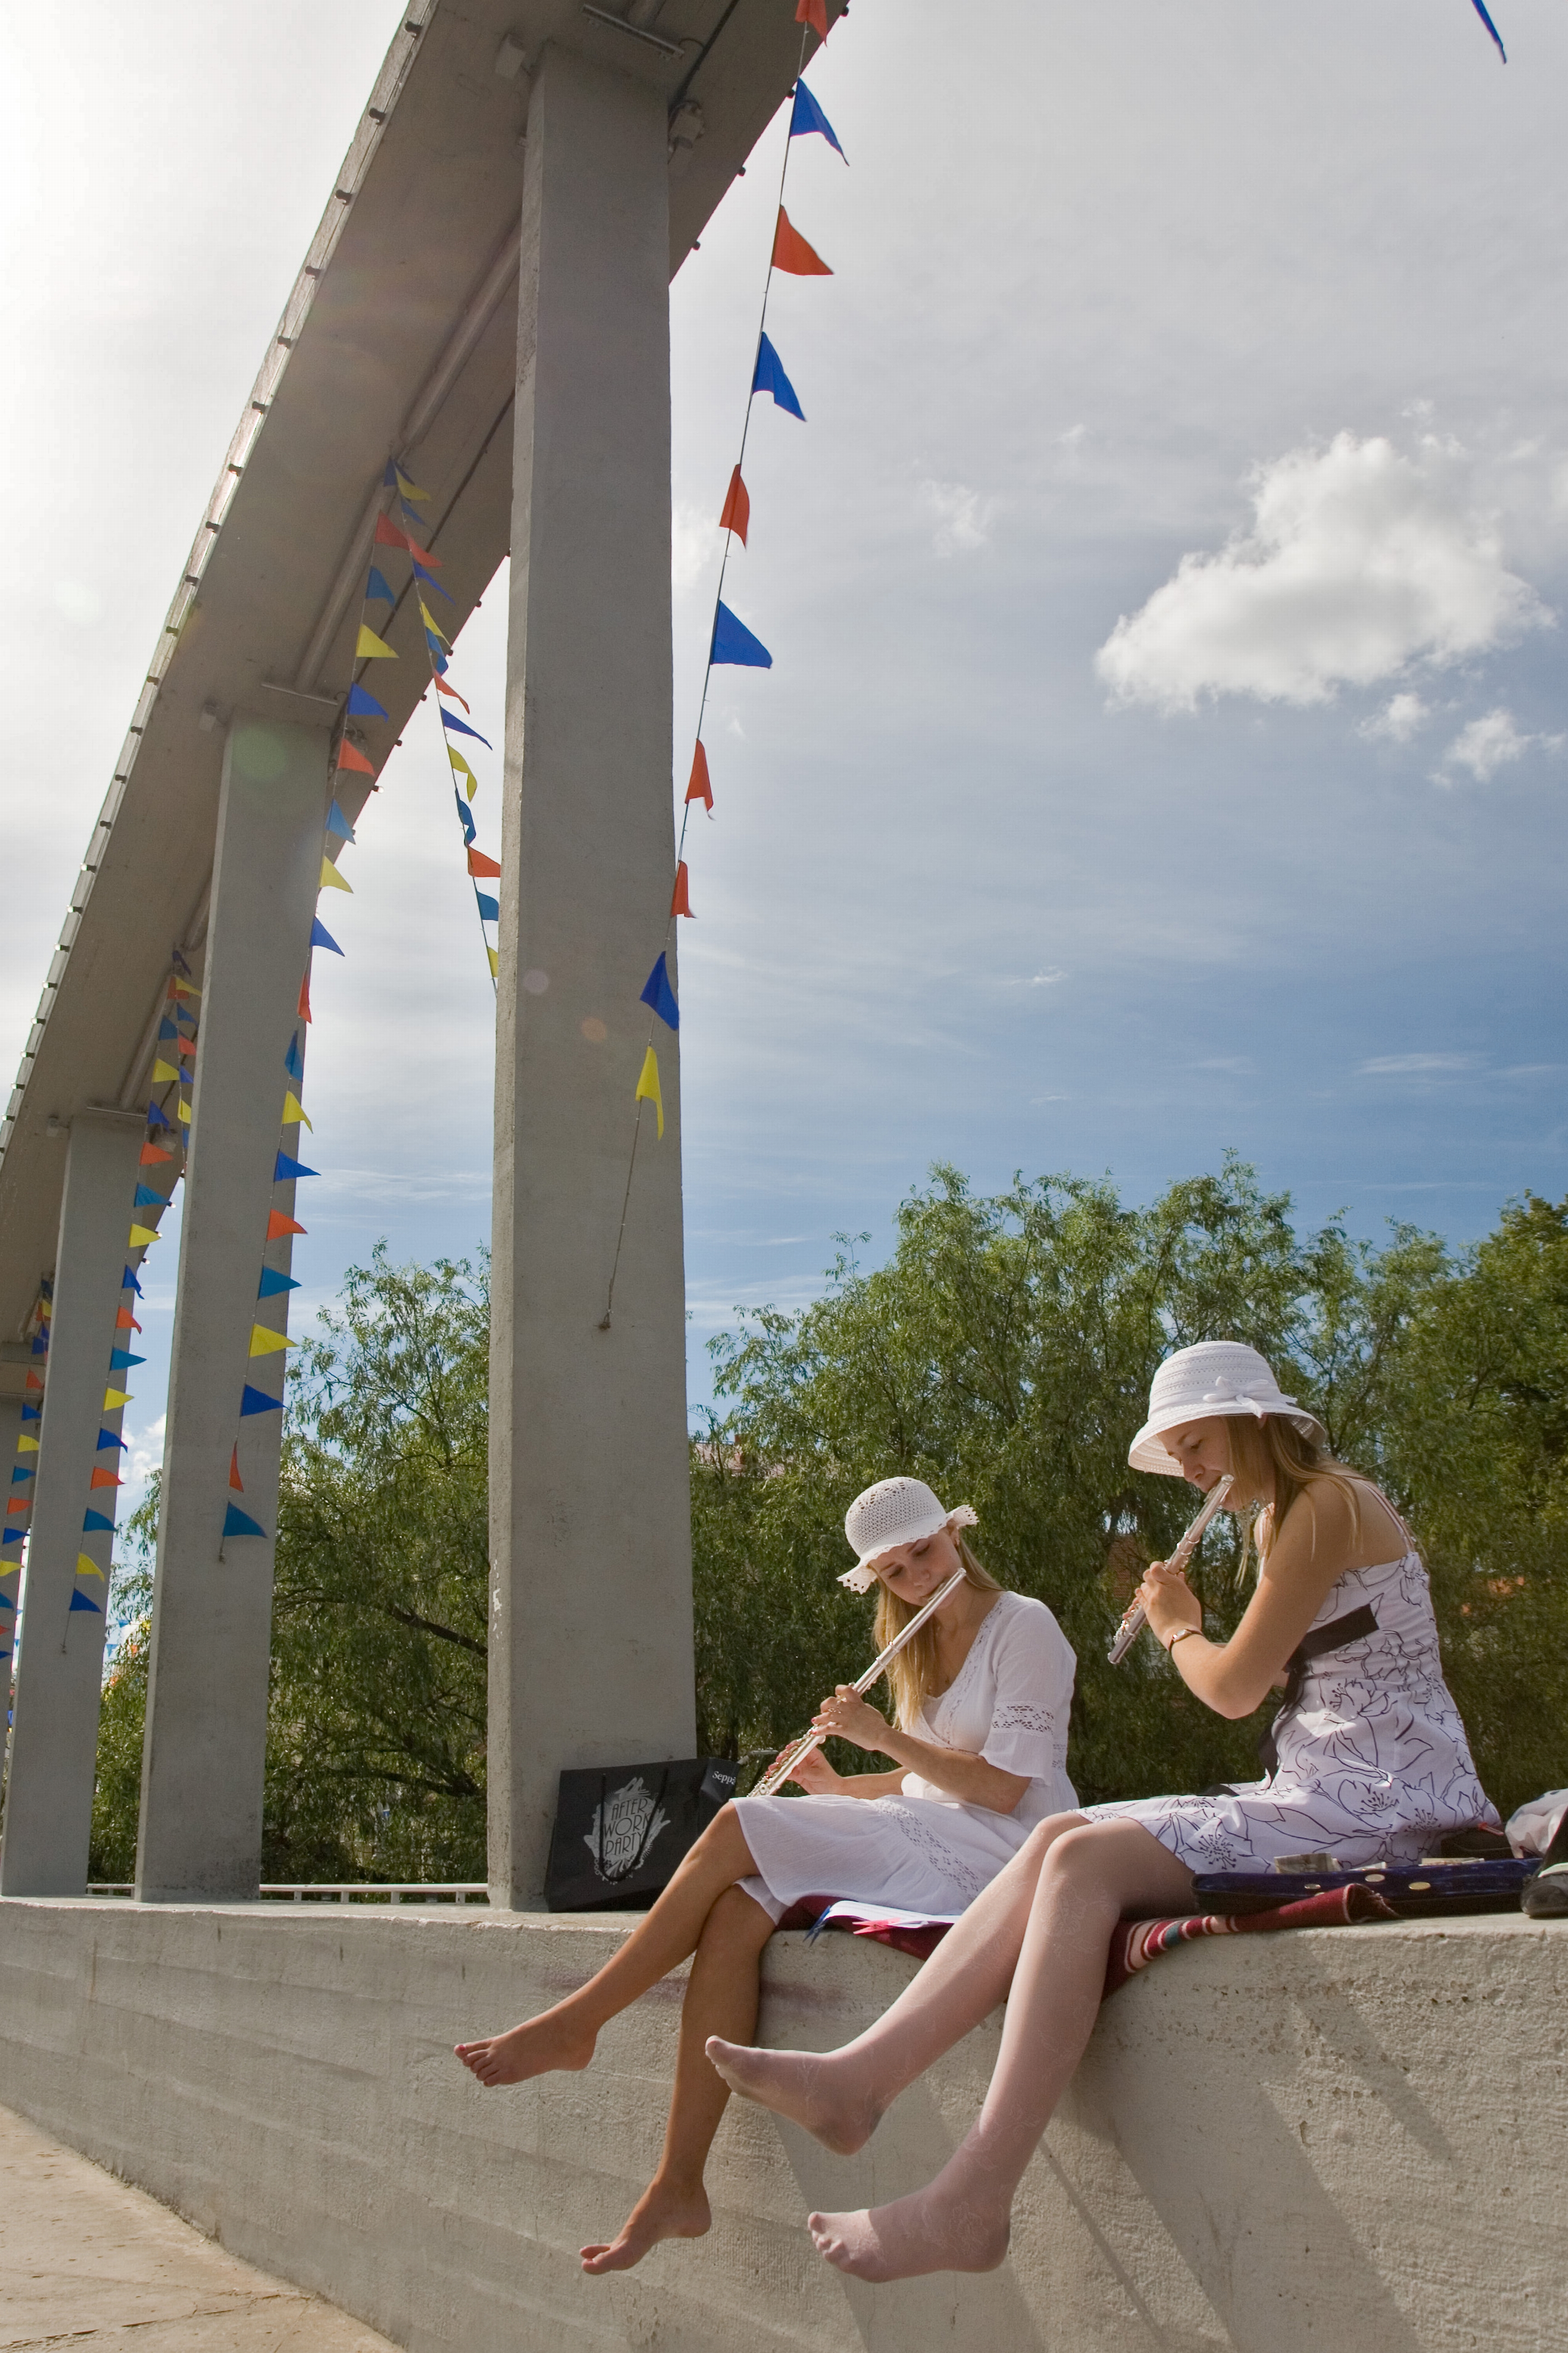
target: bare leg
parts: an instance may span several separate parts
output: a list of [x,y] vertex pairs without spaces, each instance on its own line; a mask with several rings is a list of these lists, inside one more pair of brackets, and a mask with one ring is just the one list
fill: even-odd
[[755,2033],[759,2000],[760,1958],[773,1926],[766,1911],[739,1887],[731,1887],[715,1903],[698,1944],[682,2011],[676,2077],[664,2147],[657,2173],[614,2242],[583,2247],[583,2269],[595,2276],[632,2267],[656,2242],[669,2237],[695,2238],[708,2232],[711,2217],[703,2180],[706,2159],[731,2094],[705,2055],[705,2044],[715,2032],[742,2041]]
[[862,2147],[894,2098],[940,2055],[990,2014],[1007,1997],[1047,1854],[1066,1831],[1085,1827],[1083,1816],[1065,1813],[1038,1825],[1012,1861],[971,1905],[901,1995],[872,2029],[836,2052],[821,2054],[744,2049],[715,2038],[707,2053],[731,2089],[800,2124],[837,2154],[852,2154]]
[[552,2070],[579,2070],[590,2063],[600,2028],[694,1951],[714,1903],[738,1880],[753,1874],[756,1868],[733,1810],[727,1806],[689,1850],[668,1885],[616,1955],[581,1989],[537,2017],[500,2034],[455,2047],[457,2055],[483,2085],[516,2083]]
[[[1085,1826],[1057,1839],[1044,1864],[1014,1975],[997,2063],[978,2120],[935,2180],[920,2193],[871,2211],[811,2215],[808,2223],[819,2252],[840,2270],[880,2282],[940,2270],[978,2271],[995,2267],[1006,2253],[1013,2194],[1087,2043],[1098,2015],[1109,1941],[1121,1915],[1191,1907],[1192,1875],[1138,1823],[1112,1820]],[[961,2033],[968,2013],[957,2003],[952,2013]],[[901,2025],[894,2036],[914,2041]]]

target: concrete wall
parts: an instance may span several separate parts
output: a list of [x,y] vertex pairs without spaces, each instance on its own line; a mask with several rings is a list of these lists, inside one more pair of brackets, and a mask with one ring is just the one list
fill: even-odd
[[[994,2021],[904,2096],[860,2158],[840,2161],[754,2109],[731,2109],[711,2167],[717,2227],[702,2243],[661,2247],[633,2274],[584,2281],[574,2251],[619,2222],[657,2156],[680,1989],[669,1984],[608,2031],[589,2073],[485,2094],[457,2069],[451,2042],[537,2009],[581,1979],[620,1933],[612,1923],[510,1915],[130,1905],[21,1899],[0,1904],[0,2099],[174,2206],[241,2255],[328,2295],[408,2347],[561,2353],[582,2348],[723,2353],[803,2347],[832,2353],[1559,2353],[1568,2336],[1562,2226],[1568,1933],[1549,1924],[1496,1918],[1220,1942],[1179,1951],[1115,1997],[1020,2199],[1011,2259],[996,2274],[862,2289],[817,2263],[801,2224],[806,2209],[889,2197],[926,2178],[973,2114],[994,2047]],[[893,1997],[912,1965],[858,1941],[788,1937],[771,1947],[763,2024],[768,2041],[836,2044]]]

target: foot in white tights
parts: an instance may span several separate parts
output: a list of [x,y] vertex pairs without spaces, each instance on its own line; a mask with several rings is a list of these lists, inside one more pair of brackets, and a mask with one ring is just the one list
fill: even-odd
[[861,2085],[850,2080],[839,2055],[769,2051],[736,2045],[712,2036],[705,2045],[707,2056],[731,2090],[798,2124],[836,2154],[847,2155],[857,2153],[872,2135],[882,2112]]

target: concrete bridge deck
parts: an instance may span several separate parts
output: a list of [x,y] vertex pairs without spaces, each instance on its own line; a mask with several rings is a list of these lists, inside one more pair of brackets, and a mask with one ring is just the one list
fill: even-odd
[[[593,2069],[496,2094],[479,2091],[449,2055],[455,2039],[537,2010],[597,1967],[626,1926],[616,1918],[407,1908],[132,1905],[110,1900],[0,1901],[0,2099],[185,2215],[230,2251],[335,2303],[416,2352],[571,2353],[574,2348],[767,2353],[1560,2353],[1568,2333],[1560,2202],[1568,2146],[1568,1936],[1560,1926],[1500,1916],[1231,1940],[1183,1948],[1114,1997],[1019,2199],[1010,2260],[993,2275],[858,2287],[816,2261],[803,2225],[806,2211],[885,2200],[930,2177],[974,2113],[994,2053],[994,2018],[902,2097],[861,2157],[840,2161],[756,2109],[731,2108],[710,2168],[716,2227],[702,2242],[666,2246],[618,2279],[585,2280],[575,2251],[619,2221],[651,2169],[661,2135],[681,1986],[671,1980],[607,2030]],[[783,1936],[768,1950],[763,2032],[769,2042],[837,2046],[888,2005],[914,1965],[850,1938]]]

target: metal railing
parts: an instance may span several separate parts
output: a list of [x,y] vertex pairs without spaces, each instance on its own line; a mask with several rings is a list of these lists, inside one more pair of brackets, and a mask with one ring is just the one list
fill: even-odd
[[[451,1903],[461,1908],[470,1901],[489,1905],[486,1883],[263,1883],[258,1893],[264,1901],[299,1905],[334,1902],[343,1905],[358,1902],[383,1903],[396,1905],[409,1901],[417,1904]],[[134,1897],[134,1883],[89,1883],[86,1893],[91,1895],[126,1899]]]

